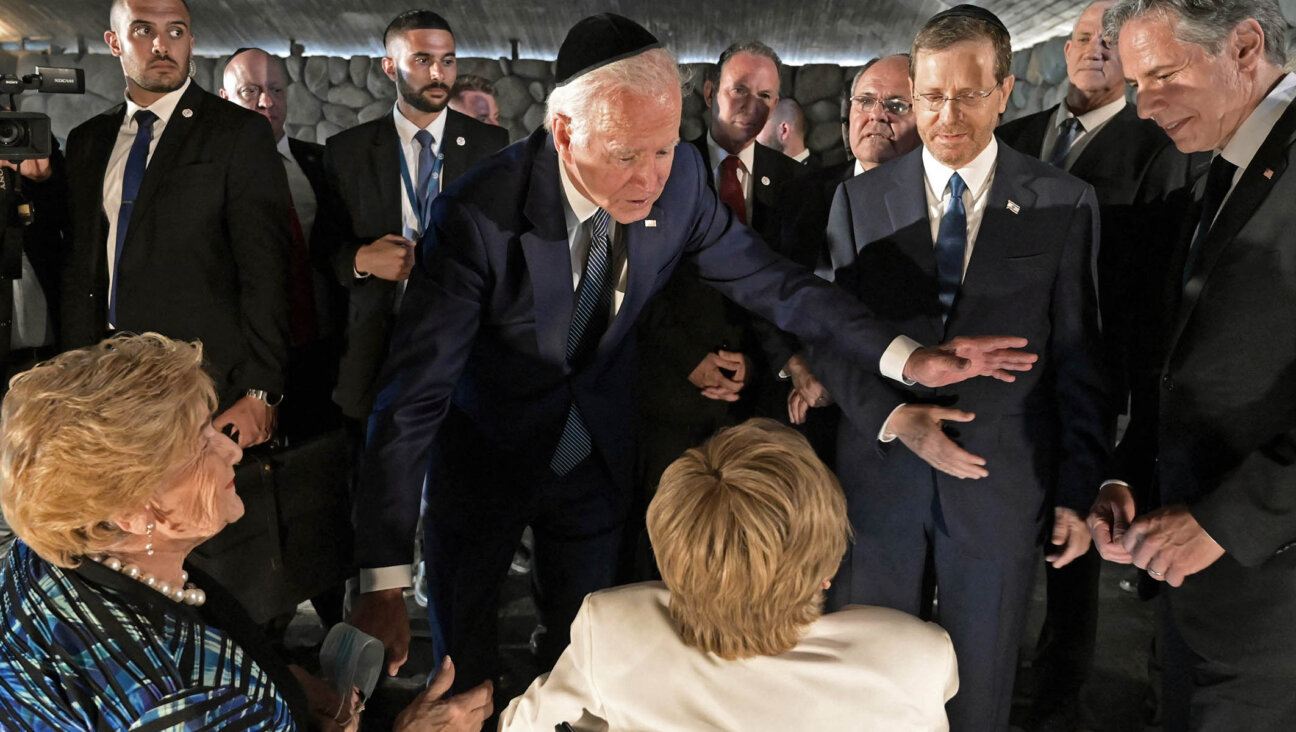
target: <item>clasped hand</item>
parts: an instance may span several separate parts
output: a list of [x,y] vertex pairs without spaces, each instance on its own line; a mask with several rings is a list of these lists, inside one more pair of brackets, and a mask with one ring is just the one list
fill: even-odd
[[[722,350],[707,354],[688,376],[690,383],[699,388],[703,396],[710,399],[731,402],[739,400],[739,392],[744,388],[748,368],[746,358],[742,353]],[[732,377],[725,374],[732,371]]]
[[1103,558],[1118,563],[1134,565],[1148,571],[1149,576],[1175,587],[1181,586],[1186,577],[1207,568],[1226,552],[1201,526],[1184,505],[1175,505],[1155,510],[1136,518],[1136,507],[1130,487],[1122,483],[1111,483],[1102,487],[1086,521],[1094,542]]

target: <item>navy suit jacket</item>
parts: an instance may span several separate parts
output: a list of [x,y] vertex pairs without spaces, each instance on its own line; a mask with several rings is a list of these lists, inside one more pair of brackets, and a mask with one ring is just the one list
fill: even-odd
[[392,348],[370,422],[365,467],[356,502],[358,566],[383,567],[409,563],[422,483],[431,457],[434,475],[448,466],[454,474],[475,477],[468,485],[454,481],[429,486],[430,493],[457,491],[461,500],[488,501],[506,489],[501,474],[520,465],[546,471],[569,407],[575,401],[592,435],[596,454],[608,465],[620,494],[628,496],[632,461],[631,379],[634,364],[633,327],[645,305],[685,257],[696,265],[700,278],[740,304],[809,342],[840,345],[847,357],[873,367],[898,332],[873,318],[858,302],[771,251],[722,204],[708,185],[704,164],[694,147],[679,144],[664,190],[645,219],[625,226],[628,283],[625,297],[592,357],[577,370],[566,362],[565,347],[575,296],[556,149],[549,135],[541,129],[477,166],[435,200],[431,231],[425,236],[393,337]]
[[881,443],[877,435],[891,411],[901,403],[936,403],[976,413],[974,422],[947,425],[947,432],[969,451],[986,459],[990,476],[972,483],[934,472],[943,512],[947,520],[987,521],[1004,527],[1003,550],[1016,553],[1036,537],[1048,500],[1084,513],[1092,502],[1107,456],[1106,418],[1093,262],[1099,234],[1098,207],[1091,187],[1065,173],[1001,144],[984,214],[967,269],[947,324],[942,326],[934,250],[927,209],[921,149],[855,177],[839,187],[829,221],[828,240],[836,282],[902,331],[926,343],[961,335],[1012,334],[1028,338],[1027,349],[1041,356],[1031,371],[1018,374],[1015,384],[981,378],[937,389],[889,383],[811,345],[811,364],[847,415],[839,433],[839,471],[848,490],[872,490],[875,486],[926,480],[934,471],[899,442]]

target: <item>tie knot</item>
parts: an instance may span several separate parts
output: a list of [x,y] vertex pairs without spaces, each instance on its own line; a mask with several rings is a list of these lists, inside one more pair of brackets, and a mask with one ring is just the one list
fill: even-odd
[[1066,119],[1061,123],[1062,133],[1070,133],[1077,132],[1083,129],[1083,125],[1078,118],[1073,116]]
[[1212,160],[1208,174],[1208,181],[1216,181],[1215,185],[1223,185],[1225,181],[1231,184],[1233,176],[1237,169],[1237,166],[1226,159],[1221,155],[1216,155],[1214,159]]
[[424,150],[430,149],[434,142],[433,136],[426,130],[418,130],[415,135],[414,138]]
[[951,192],[952,197],[961,198],[966,190],[966,184],[958,173],[954,173],[949,180],[948,186]]
[[729,155],[721,161],[721,166],[722,171],[728,173],[732,172],[735,173],[739,170],[746,170],[739,156],[735,155]]
[[140,109],[134,114],[133,118],[138,127],[143,128],[151,128],[152,124],[158,119],[158,115],[151,111],[146,109]]

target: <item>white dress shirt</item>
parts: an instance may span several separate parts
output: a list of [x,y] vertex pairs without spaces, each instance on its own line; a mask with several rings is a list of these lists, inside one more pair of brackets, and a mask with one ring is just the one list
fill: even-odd
[[[1098,131],[1126,106],[1126,98],[1122,95],[1115,100],[1103,106],[1078,116],[1081,128],[1071,145],[1065,160],[1064,169],[1069,170]],[[1039,155],[1040,159],[1048,161],[1058,137],[1061,124],[1067,119],[1075,116],[1063,101],[1058,106],[1050,121],[1050,125],[1047,129]]]
[[181,98],[193,81],[187,78],[179,89],[167,93],[147,107],[142,107],[130,99],[129,94],[125,94],[126,106],[125,114],[110,156],[103,180],[103,209],[109,224],[106,241],[108,284],[110,293],[115,273],[115,259],[118,219],[122,196],[124,174],[130,151],[136,137],[138,126],[134,120],[135,112],[145,108],[158,116],[153,123],[148,155],[149,162],[156,149],[164,131]]
[[[992,136],[989,143],[973,160],[956,170],[948,168],[935,159],[925,146],[921,152],[924,172],[924,188],[933,247],[938,236],[940,223],[952,197],[948,182],[957,171],[966,185],[963,200],[966,213],[967,235],[963,267],[964,275],[970,261],[988,200],[988,194],[992,186],[998,146],[997,139]],[[904,362],[921,345],[906,336],[898,336],[882,356],[883,374],[889,376],[888,371],[902,374]],[[885,430],[891,415],[879,428],[879,439],[887,443],[896,437]]]
[[[448,114],[444,110],[425,128],[420,128],[403,115],[398,104],[394,107],[393,115],[402,152],[409,170],[411,183],[416,185],[419,177],[418,160],[421,147],[414,138],[419,129],[426,129],[433,137],[433,154],[440,155],[443,149],[445,130]],[[400,184],[402,212],[402,220],[405,231],[401,234],[417,243],[422,233],[414,204],[410,199],[402,180]],[[439,193],[443,176],[437,182]]]
[[808,148],[804,148],[801,152],[796,155],[789,156],[796,161],[800,163],[804,163],[810,156],[811,152]]
[[284,134],[278,141],[276,147],[284,166],[288,181],[293,207],[300,223],[305,241],[309,243],[317,210],[318,203],[309,180],[291,152],[288,135]]
[[[738,180],[742,188],[744,200],[746,205],[745,220],[749,222],[752,220],[752,172],[754,164],[754,154],[755,140],[751,140],[737,155],[742,164],[737,173]],[[710,153],[708,163],[718,193],[720,189],[721,162],[732,155],[719,146],[708,129],[706,140],[708,149]]]

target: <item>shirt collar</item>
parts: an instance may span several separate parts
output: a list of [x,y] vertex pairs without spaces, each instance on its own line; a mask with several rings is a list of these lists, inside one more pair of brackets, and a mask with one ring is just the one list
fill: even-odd
[[187,76],[184,84],[178,89],[168,92],[145,108],[131,100],[128,93],[125,94],[126,104],[125,120],[132,121],[136,112],[142,109],[147,109],[157,115],[159,121],[165,126],[178,104],[180,99],[193,81]]
[[280,155],[288,159],[292,160],[293,158],[289,145],[289,136],[285,133],[279,140],[276,145],[276,148]]
[[[713,162],[712,169],[717,169],[724,159],[732,155],[716,143],[708,128],[707,137],[707,143],[711,158]],[[755,141],[753,138],[737,155],[747,173],[751,174],[754,163],[754,155]]]
[[853,175],[857,176],[865,172],[860,161],[857,158],[854,163]]
[[403,146],[408,147],[414,144],[414,138],[419,129],[425,129],[432,135],[435,149],[439,150],[444,140],[444,133],[449,112],[448,106],[425,128],[420,128],[403,115],[398,104],[393,106],[393,115],[398,136]]
[[1219,153],[1229,162],[1244,170],[1251,162],[1260,147],[1281,115],[1296,97],[1296,74],[1286,74],[1242,123],[1230,140]]
[[994,167],[997,157],[997,141],[992,134],[989,144],[971,161],[957,170],[948,168],[936,160],[924,145],[922,151],[922,159],[926,181],[930,189],[938,198],[943,196],[952,175],[957,172],[966,184],[968,192],[975,198],[980,195]]
[[1054,131],[1058,128],[1063,121],[1071,117],[1077,117],[1083,129],[1087,133],[1095,131],[1121,111],[1128,104],[1123,94],[1116,99],[1109,103],[1080,115],[1074,115],[1064,101],[1058,105],[1058,109],[1053,121]]
[[564,198],[567,205],[565,212],[574,216],[575,222],[568,218],[568,228],[585,222],[595,214],[599,207],[583,195],[575,186],[570,179],[564,163],[559,158],[558,165]]

